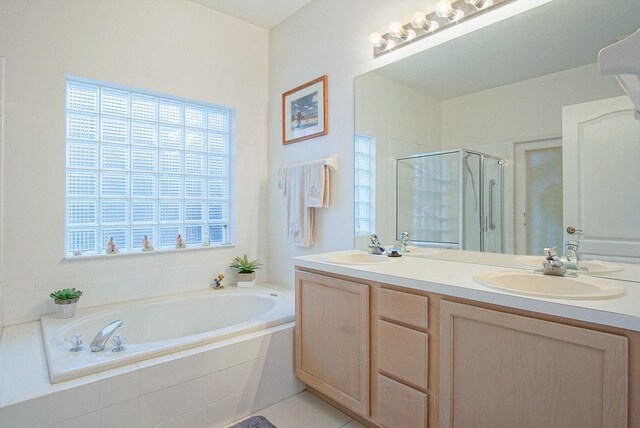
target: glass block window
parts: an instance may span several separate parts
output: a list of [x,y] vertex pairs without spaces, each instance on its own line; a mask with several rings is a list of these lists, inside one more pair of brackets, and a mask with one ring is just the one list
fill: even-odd
[[88,255],[105,254],[108,241],[112,238],[122,252],[142,252],[142,241],[146,235],[157,250],[175,248],[176,236],[181,234],[187,246],[222,245],[231,241],[228,231],[232,230],[230,209],[233,205],[231,186],[233,182],[231,159],[235,120],[233,109],[81,79],[68,78],[66,89],[66,192],[65,255]]
[[354,167],[355,183],[354,189],[355,195],[355,213],[354,217],[355,223],[355,231],[356,235],[368,235],[373,232],[375,221],[375,142],[374,138],[366,135],[356,134],[355,139],[355,163]]

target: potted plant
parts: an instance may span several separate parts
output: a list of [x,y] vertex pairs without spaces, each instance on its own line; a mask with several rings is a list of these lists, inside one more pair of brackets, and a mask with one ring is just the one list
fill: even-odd
[[256,275],[255,270],[259,268],[262,264],[257,260],[249,260],[246,254],[242,257],[235,257],[230,267],[234,268],[238,270],[238,276],[237,287],[252,287],[255,285],[255,281]]
[[50,297],[52,297],[56,306],[56,316],[59,318],[72,318],[75,314],[78,300],[82,294],[82,291],[71,288],[67,288],[50,293]]

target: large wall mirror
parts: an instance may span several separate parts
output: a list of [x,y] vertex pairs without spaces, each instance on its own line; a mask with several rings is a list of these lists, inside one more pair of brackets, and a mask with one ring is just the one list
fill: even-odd
[[[516,267],[526,265],[525,254],[537,264],[544,248],[555,246],[561,255],[568,240],[578,240],[583,258],[619,263],[640,263],[640,122],[634,119],[632,104],[614,77],[600,75],[596,62],[599,50],[637,31],[640,25],[640,0],[556,0],[355,78],[355,247],[367,250],[370,234],[376,233],[383,244],[392,245],[401,232],[408,232],[413,245],[421,247],[425,257],[446,258]],[[639,267],[625,279],[638,278]]]

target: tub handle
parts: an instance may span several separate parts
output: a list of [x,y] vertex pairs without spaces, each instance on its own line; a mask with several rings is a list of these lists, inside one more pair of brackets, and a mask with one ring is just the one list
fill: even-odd
[[83,346],[83,337],[80,333],[76,333],[75,335],[74,333],[73,347],[68,350],[71,352],[79,352],[85,349],[85,346]]
[[126,350],[125,342],[126,338],[123,334],[117,333],[114,337],[113,342],[112,340],[113,345],[112,352],[121,352],[125,350]]

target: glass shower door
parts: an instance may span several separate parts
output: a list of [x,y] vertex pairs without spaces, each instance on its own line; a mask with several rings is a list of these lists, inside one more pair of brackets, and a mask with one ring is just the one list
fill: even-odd
[[482,193],[481,182],[481,166],[482,158],[480,154],[465,151],[461,151],[461,172],[463,185],[462,188],[462,237],[462,249],[473,251],[482,251],[482,234],[483,210],[481,197]]
[[459,206],[460,160],[459,151],[434,153],[411,157],[397,160],[397,202],[396,233],[408,231],[413,242],[450,248],[458,248],[460,243],[459,226]]

